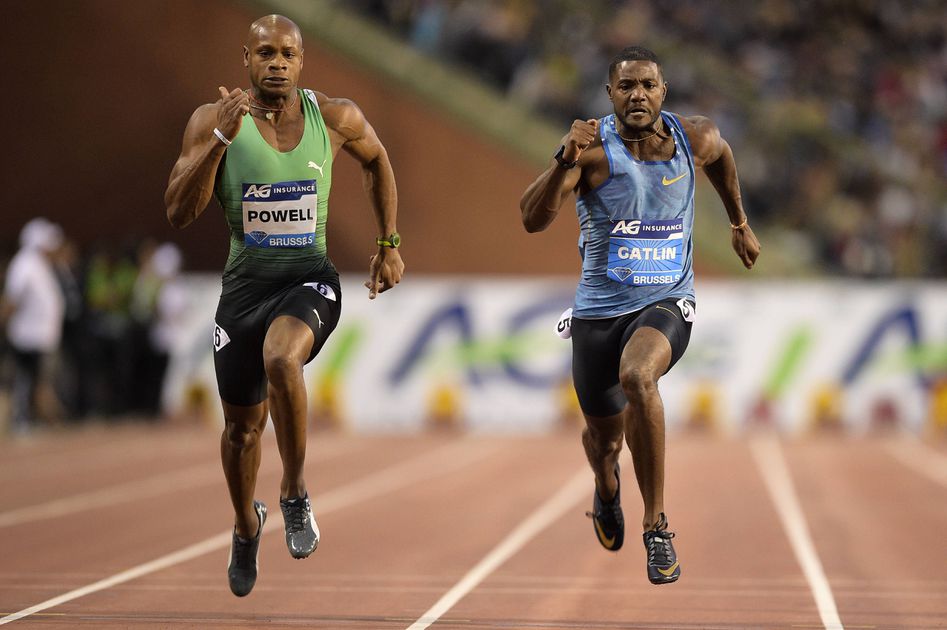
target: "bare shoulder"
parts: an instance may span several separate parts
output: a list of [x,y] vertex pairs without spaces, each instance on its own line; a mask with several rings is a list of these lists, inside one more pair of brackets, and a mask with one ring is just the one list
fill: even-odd
[[186,154],[193,147],[199,144],[204,139],[210,136],[217,123],[217,119],[218,107],[217,103],[209,103],[200,106],[193,112],[189,120],[185,129],[183,150]]
[[217,119],[218,107],[217,103],[207,103],[196,108],[189,120],[187,127],[188,132],[195,133],[203,135],[205,131],[209,133],[217,124]]
[[719,157],[722,151],[723,141],[718,127],[712,120],[704,116],[698,116],[680,117],[681,124],[688,138],[697,166],[701,166],[714,161]]
[[320,92],[314,92],[323,118],[328,128],[349,139],[356,138],[360,136],[365,126],[366,120],[361,110],[352,100],[345,98],[332,98]]

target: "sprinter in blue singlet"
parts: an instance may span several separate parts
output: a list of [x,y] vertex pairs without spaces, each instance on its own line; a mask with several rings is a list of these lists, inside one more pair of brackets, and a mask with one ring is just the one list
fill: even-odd
[[640,47],[628,47],[609,64],[607,90],[615,112],[598,120],[575,121],[547,170],[524,192],[520,204],[524,226],[530,233],[544,230],[554,220],[565,197],[575,191],[580,230],[579,247],[583,267],[572,314],[573,378],[586,423],[582,441],[596,480],[591,516],[598,541],[609,551],[619,551],[625,538],[618,461],[624,438],[629,446],[644,507],[642,523],[649,581],[655,584],[675,582],[681,572],[668,529],[664,503],[665,421],[657,381],[679,360],[688,343],[695,310],[692,263],[695,174],[702,167],[723,202],[730,219],[732,247],[747,269],[753,266],[761,250],[743,209],[732,150],[712,122],[703,116],[683,117],[661,110],[669,88],[655,53]]

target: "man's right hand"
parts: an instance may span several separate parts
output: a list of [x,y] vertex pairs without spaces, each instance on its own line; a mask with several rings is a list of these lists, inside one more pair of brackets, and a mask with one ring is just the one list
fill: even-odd
[[565,143],[565,148],[563,154],[563,160],[570,162],[577,161],[582,152],[591,145],[597,135],[599,123],[598,119],[589,119],[584,121],[576,119],[573,123]]
[[249,95],[241,89],[237,88],[229,92],[221,85],[218,89],[221,97],[217,102],[218,107],[217,120],[217,129],[227,138],[232,141],[239,132],[244,115],[250,111]]

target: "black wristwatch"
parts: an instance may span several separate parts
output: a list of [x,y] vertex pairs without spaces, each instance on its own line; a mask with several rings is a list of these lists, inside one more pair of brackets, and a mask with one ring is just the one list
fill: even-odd
[[384,237],[376,237],[376,244],[379,246],[387,247],[395,249],[399,247],[401,243],[401,236],[396,232],[394,232],[388,236]]
[[570,162],[565,161],[563,158],[564,151],[565,149],[564,145],[561,145],[557,153],[555,154],[554,158],[561,168],[568,170],[574,168],[577,164],[577,160]]

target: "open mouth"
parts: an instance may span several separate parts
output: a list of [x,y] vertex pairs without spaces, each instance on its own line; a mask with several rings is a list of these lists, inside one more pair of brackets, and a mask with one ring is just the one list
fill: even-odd
[[268,83],[272,84],[281,85],[287,83],[288,79],[284,77],[265,77],[263,80],[264,83]]

